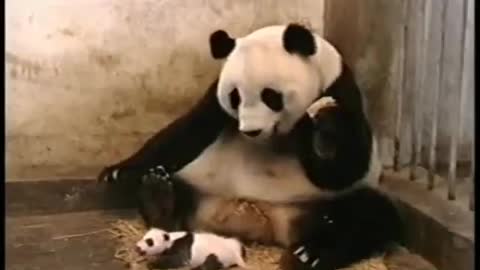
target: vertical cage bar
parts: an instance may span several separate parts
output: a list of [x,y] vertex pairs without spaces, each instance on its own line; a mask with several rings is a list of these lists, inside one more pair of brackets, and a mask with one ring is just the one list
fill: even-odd
[[405,64],[406,38],[408,31],[406,23],[408,19],[408,4],[409,0],[402,0],[402,6],[401,27],[399,35],[399,44],[402,44],[401,48],[399,52],[398,63],[398,74],[397,97],[397,103],[396,114],[395,127],[394,150],[393,166],[395,171],[398,171],[400,166],[400,139],[402,127],[403,96],[404,84],[404,76]]
[[420,54],[418,58],[420,62],[418,69],[417,76],[415,80],[415,88],[416,98],[414,98],[414,105],[413,122],[412,137],[412,155],[410,173],[410,180],[415,180],[417,177],[417,170],[421,156],[423,127],[423,109],[424,89],[427,65],[427,56],[428,40],[430,33],[429,29],[430,29],[431,0],[424,0],[419,17],[420,19],[424,18],[421,22],[422,27],[421,30],[421,35],[416,36],[421,40],[416,44],[417,46],[416,51]]
[[[474,211],[475,209],[475,166],[475,153],[474,149],[475,145],[475,139],[474,137],[472,142],[473,146],[472,154],[471,167],[471,172],[470,177],[471,177],[470,181],[472,181],[470,198],[469,200],[469,204],[470,210]],[[472,1],[474,0],[470,0]]]
[[[473,146],[472,151],[471,170],[470,177],[471,177],[470,181],[472,181],[470,198],[469,200],[469,204],[470,210],[474,211],[475,209],[474,204],[475,206],[475,153],[474,149],[475,145],[475,139],[474,137],[472,142]],[[470,0],[472,1],[474,0]]]
[[[475,43],[475,28],[474,22],[475,20],[475,12],[474,14],[475,6],[475,0],[467,0],[467,39],[468,43],[465,43],[470,45],[469,49],[472,50]],[[475,149],[476,139],[475,134],[472,139],[471,162],[471,171],[470,175],[471,179],[470,178],[471,184],[471,191],[469,203],[470,210],[474,211],[475,209],[474,204],[475,206]],[[472,108],[475,108],[475,95],[473,95],[473,104]],[[473,131],[475,131],[475,120],[472,124],[473,126]],[[475,91],[474,87],[469,89],[469,91]],[[466,67],[467,68],[471,68],[473,72],[474,66]],[[474,76],[472,71],[471,76]],[[474,55],[473,51],[471,55]]]
[[[414,179],[414,175],[416,159],[417,137],[416,138],[417,128],[417,111],[418,111],[416,98],[418,95],[417,81],[418,69],[418,65],[415,65],[414,72],[412,78],[414,83],[410,86],[412,106],[410,118],[411,144],[410,162],[409,179],[412,180]],[[409,13],[414,15],[410,19],[412,27],[410,33],[411,37],[410,44],[411,46],[408,48],[417,60],[419,47],[418,44],[418,20],[418,16],[416,8],[418,0],[414,3],[410,2],[409,8]],[[406,91],[406,81],[404,87],[404,91]],[[411,68],[409,65],[407,68]]]
[[[440,53],[440,57],[439,62],[436,67],[438,70],[438,88],[432,89],[433,93],[433,103],[431,130],[431,135],[429,149],[428,174],[428,189],[433,189],[435,185],[436,163],[436,157],[437,135],[438,130],[439,98],[440,89],[442,86],[442,84],[444,73],[443,61],[445,52],[445,31],[442,30],[441,35]],[[445,29],[447,10],[447,0],[443,0],[442,3],[442,13],[441,22],[442,26],[440,29]]]
[[452,132],[450,144],[449,169],[447,181],[448,185],[448,189],[447,196],[449,200],[455,200],[456,198],[457,162],[459,138],[463,138],[464,123],[464,119],[466,103],[467,81],[468,83],[467,72],[467,66],[468,60],[465,58],[468,57],[468,33],[467,29],[468,25],[468,0],[464,0],[462,10],[463,8],[462,17],[463,15],[462,36],[461,59],[460,88],[459,106],[457,110],[455,110],[458,123],[458,127],[453,129]]

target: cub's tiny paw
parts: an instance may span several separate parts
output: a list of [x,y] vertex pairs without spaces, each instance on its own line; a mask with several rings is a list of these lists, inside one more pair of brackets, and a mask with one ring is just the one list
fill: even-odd
[[316,258],[310,254],[305,246],[300,246],[293,251],[293,255],[302,263],[309,268],[313,269],[317,269],[316,268],[320,262],[320,258]]
[[307,108],[307,114],[308,114],[310,118],[315,118],[315,117],[319,112],[321,110],[325,108],[338,106],[337,105],[336,101],[333,97],[329,96],[325,96],[316,101]]

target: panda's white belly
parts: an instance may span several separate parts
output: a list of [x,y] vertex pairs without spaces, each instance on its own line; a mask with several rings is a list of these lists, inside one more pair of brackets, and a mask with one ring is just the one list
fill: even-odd
[[218,196],[260,200],[272,202],[291,202],[311,199],[315,197],[328,195],[328,191],[323,191],[312,184],[307,178],[300,163],[293,155],[273,153],[263,146],[256,145],[239,136],[226,139],[221,138],[211,145],[195,160],[183,168],[178,174],[183,179],[203,192]]

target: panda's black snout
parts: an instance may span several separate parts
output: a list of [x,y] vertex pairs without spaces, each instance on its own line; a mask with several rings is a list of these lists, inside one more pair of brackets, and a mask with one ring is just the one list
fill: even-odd
[[258,129],[255,130],[243,131],[243,135],[244,134],[249,137],[256,137],[261,134],[262,130]]
[[135,252],[137,252],[137,254],[141,255],[139,256],[143,256],[147,253],[140,248],[141,247],[136,246],[135,248]]

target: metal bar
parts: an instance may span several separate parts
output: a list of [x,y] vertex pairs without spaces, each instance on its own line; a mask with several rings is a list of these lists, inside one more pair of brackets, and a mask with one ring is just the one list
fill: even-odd
[[[413,181],[414,177],[416,158],[417,138],[416,136],[417,132],[417,128],[416,121],[418,108],[417,110],[418,103],[416,99],[418,89],[417,86],[418,65],[415,65],[414,72],[412,77],[413,83],[410,87],[412,104],[410,121],[411,141],[410,166],[410,170],[409,179]],[[410,35],[414,34],[411,38],[410,43],[411,47],[408,48],[414,56],[415,60],[418,61],[418,53],[419,47],[417,43],[418,41],[418,37],[417,33],[418,29],[417,25],[418,21],[418,16],[417,12],[416,7],[417,2],[409,4],[409,12],[414,14],[413,18],[410,19],[413,26]],[[413,7],[413,13],[411,10]],[[410,69],[410,66],[406,67]],[[406,86],[403,90],[405,91]]]
[[398,171],[400,166],[400,141],[402,126],[403,97],[404,83],[405,64],[406,38],[408,31],[406,23],[408,18],[407,14],[409,0],[403,0],[402,5],[402,21],[401,30],[399,36],[399,44],[403,44],[399,52],[398,63],[398,74],[397,97],[397,104],[395,128],[394,147],[394,151],[393,166],[395,171]]
[[[433,89],[433,106],[432,117],[431,136],[429,150],[428,175],[428,189],[433,189],[435,185],[436,161],[436,153],[438,125],[438,118],[439,96],[440,89],[442,86],[442,81],[444,69],[442,64],[443,62],[445,48],[445,31],[441,31],[440,57],[439,62],[436,67],[438,70],[439,77],[438,78],[438,87]],[[441,29],[445,29],[447,10],[447,0],[443,0],[442,3],[442,17],[441,21],[442,25]]]
[[[471,177],[470,181],[472,181],[471,191],[469,203],[470,210],[474,211],[475,209],[474,204],[475,206],[475,153],[474,149],[475,145],[475,138],[473,138],[473,143],[472,141],[473,146],[472,151],[471,170],[471,174],[470,177]],[[470,0],[472,1],[474,0]]]
[[[473,150],[474,148],[472,150],[471,173],[470,177],[471,177],[470,181],[472,181],[471,191],[469,203],[470,210],[474,211],[475,209],[475,151]],[[475,147],[475,138],[474,138],[472,143],[473,145],[473,147]]]
[[[474,27],[475,27],[473,22],[475,21],[474,15],[475,5],[474,7],[475,0],[468,0],[467,3],[467,45],[470,44],[470,50],[473,50],[473,46],[475,42],[474,39],[475,39],[474,32],[475,34]],[[471,187],[471,191],[469,203],[470,210],[475,211],[474,203],[475,205],[475,138],[475,134],[472,139],[471,158],[471,171],[470,175],[471,179],[470,180],[472,185]],[[473,104],[472,108],[475,108],[475,95],[473,95]],[[472,130],[475,130],[475,120],[470,124],[474,125]],[[470,67],[467,68],[471,68],[473,72],[474,67],[470,65]],[[474,91],[475,89],[471,87],[470,91]],[[471,76],[474,76],[472,71]],[[467,99],[465,96],[465,100]]]
[[457,111],[456,116],[458,123],[458,127],[453,129],[450,144],[449,171],[447,180],[448,188],[447,196],[449,200],[456,200],[457,161],[459,138],[463,138],[465,108],[466,106],[466,95],[468,78],[466,76],[468,75],[466,66],[468,61],[467,57],[468,45],[467,29],[468,23],[467,5],[468,0],[463,0],[463,16],[462,39],[461,41],[463,45],[461,58],[460,87],[459,107]]
[[420,61],[419,68],[417,74],[418,78],[416,78],[415,92],[417,93],[417,98],[414,98],[415,105],[413,124],[412,133],[412,155],[410,173],[410,180],[415,180],[417,177],[417,170],[420,160],[422,147],[423,121],[424,120],[422,107],[424,96],[424,89],[427,65],[427,50],[430,31],[431,0],[424,0],[419,18],[423,18],[422,25],[421,39],[419,44],[417,46],[416,51],[420,53],[419,57]]

